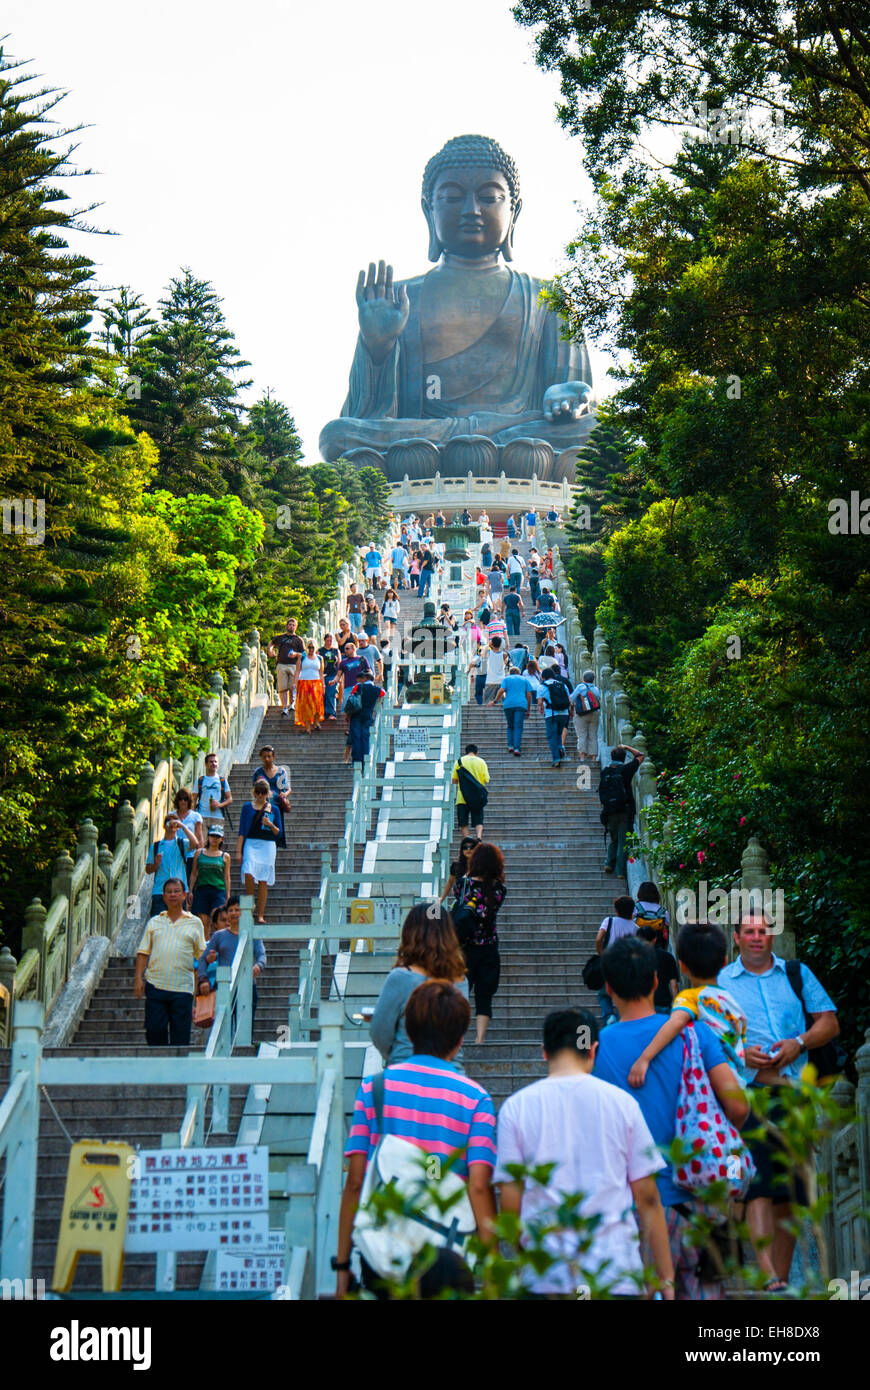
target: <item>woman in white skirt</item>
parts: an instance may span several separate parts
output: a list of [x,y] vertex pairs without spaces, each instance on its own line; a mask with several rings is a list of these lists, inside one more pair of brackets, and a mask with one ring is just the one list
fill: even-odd
[[256,888],[256,922],[265,924],[265,909],[268,889],[275,881],[276,842],[280,834],[280,819],[270,803],[270,785],[264,780],[255,782],[251,801],[242,807],[239,825],[237,855],[246,894],[253,896]]

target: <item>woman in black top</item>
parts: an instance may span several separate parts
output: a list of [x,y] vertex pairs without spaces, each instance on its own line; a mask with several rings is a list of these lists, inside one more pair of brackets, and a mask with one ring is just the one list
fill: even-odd
[[458,900],[461,894],[463,884],[468,872],[469,855],[477,846],[479,842],[475,837],[466,836],[461,839],[457,860],[450,865],[450,875],[441,896],[442,903],[452,892],[454,900]]
[[464,934],[463,947],[468,969],[469,992],[474,991],[476,1011],[476,1044],[483,1044],[492,1014],[492,999],[498,987],[500,976],[500,960],[496,919],[506,894],[504,860],[500,850],[490,842],[479,842],[468,860],[468,872],[452,910],[460,906],[469,909],[477,920],[468,934]]

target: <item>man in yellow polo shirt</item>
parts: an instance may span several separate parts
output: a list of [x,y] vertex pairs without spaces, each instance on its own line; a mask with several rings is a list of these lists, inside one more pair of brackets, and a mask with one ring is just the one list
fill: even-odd
[[[478,840],[482,840],[484,809],[488,796],[485,787],[491,780],[486,762],[478,756],[478,747],[470,742],[465,749],[465,755],[455,763],[452,774],[452,780],[458,787],[456,799],[457,820],[459,828],[474,826],[474,830]],[[460,767],[464,772],[460,778]]]
[[166,910],[150,919],[137,952],[134,992],[137,999],[145,998],[145,1021],[146,1040],[149,1046],[188,1046],[190,1041],[195,985],[194,967],[207,948],[201,918],[184,910],[185,885],[177,878],[170,878],[163,885],[163,894]]

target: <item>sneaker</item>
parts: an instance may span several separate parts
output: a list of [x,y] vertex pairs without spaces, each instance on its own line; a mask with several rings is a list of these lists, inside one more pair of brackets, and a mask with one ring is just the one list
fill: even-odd
[[614,874],[614,868],[609,865],[604,865],[604,872],[607,874]]
[[289,717],[291,712],[287,707],[281,709],[281,717]]

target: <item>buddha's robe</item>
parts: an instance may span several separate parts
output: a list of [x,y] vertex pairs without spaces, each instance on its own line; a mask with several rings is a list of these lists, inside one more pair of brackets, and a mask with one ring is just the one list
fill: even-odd
[[426,275],[404,281],[409,301],[409,319],[391,353],[381,364],[375,364],[359,336],[351,371],[348,395],[340,419],[329,422],[319,436],[323,458],[331,462],[353,448],[368,447],[383,450],[399,439],[424,438],[441,445],[457,435],[482,434],[498,443],[529,436],[548,440],[557,451],[578,444],[594,426],[594,415],[553,425],[543,414],[542,403],[547,387],[577,379],[592,384],[586,344],[565,341],[560,337],[561,319],[539,301],[541,281],[509,267],[510,283],[500,311],[474,343],[454,355],[426,363],[421,328],[421,301]]

